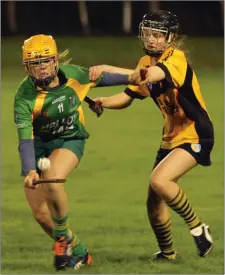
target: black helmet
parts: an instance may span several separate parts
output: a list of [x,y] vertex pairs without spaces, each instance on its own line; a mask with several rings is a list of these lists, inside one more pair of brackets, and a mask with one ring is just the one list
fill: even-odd
[[148,13],[144,15],[142,21],[140,22],[139,29],[139,37],[141,40],[144,52],[148,55],[153,56],[158,56],[162,54],[165,49],[163,50],[149,50],[145,45],[146,43],[145,38],[143,35],[143,29],[150,29],[161,32],[165,33],[167,42],[167,46],[172,43],[175,39],[179,29],[179,24],[177,16],[168,11],[160,10],[157,11],[152,13]]

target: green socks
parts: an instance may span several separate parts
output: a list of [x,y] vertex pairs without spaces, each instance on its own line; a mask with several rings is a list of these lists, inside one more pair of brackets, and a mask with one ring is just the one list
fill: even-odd
[[84,245],[82,244],[77,236],[73,234],[71,238],[70,238],[68,234],[69,230],[68,223],[68,217],[66,214],[66,216],[60,219],[59,219],[52,217],[52,219],[54,223],[54,227],[52,233],[55,240],[59,235],[65,236],[68,240],[68,244],[70,244],[72,248],[72,252],[73,256],[77,257],[85,255],[87,251]]
[[72,248],[72,252],[73,256],[77,257],[82,256],[84,256],[87,252],[86,248],[85,247],[80,241],[77,236],[73,234],[72,238],[69,240],[69,244],[71,244]]
[[52,217],[52,219],[54,223],[54,227],[52,232],[53,236],[54,240],[55,239],[60,235],[68,237],[68,230],[69,232],[68,223],[68,217],[66,214],[66,216],[60,219]]

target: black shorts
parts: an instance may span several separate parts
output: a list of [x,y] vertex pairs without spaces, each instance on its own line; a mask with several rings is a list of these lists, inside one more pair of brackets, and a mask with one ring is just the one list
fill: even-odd
[[154,169],[166,156],[176,148],[181,148],[185,150],[191,154],[195,159],[197,163],[203,166],[210,166],[211,164],[210,154],[212,150],[214,143],[215,142],[206,142],[208,143],[197,144],[185,143],[178,146],[172,149],[164,149],[160,148],[157,153],[157,154],[153,168]]

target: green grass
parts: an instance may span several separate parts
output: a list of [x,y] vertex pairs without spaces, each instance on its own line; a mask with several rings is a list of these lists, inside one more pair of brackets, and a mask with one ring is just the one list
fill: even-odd
[[[122,111],[106,111],[99,120],[84,105],[87,128],[91,135],[87,145],[85,154],[77,170],[71,174],[66,185],[69,201],[69,214],[71,226],[92,252],[94,259],[93,266],[79,271],[79,273],[101,274],[190,274],[223,273],[224,252],[223,157],[223,135],[224,131],[223,108],[223,55],[223,39],[190,39],[188,43],[191,49],[190,54],[198,76],[206,103],[215,127],[216,142],[212,154],[213,165],[208,168],[198,167],[186,175],[180,183],[201,218],[210,225],[215,243],[214,249],[207,259],[197,258],[196,248],[185,224],[178,216],[172,213],[173,236],[180,258],[178,264],[164,263],[151,263],[148,258],[159,249],[148,224],[145,206],[149,175],[160,141],[162,118],[156,106],[149,100],[135,102],[132,107]],[[13,100],[15,91],[24,74],[20,65],[20,50],[22,39],[3,39],[2,52],[2,127],[2,188],[2,274],[52,274],[56,273],[52,267],[52,242],[42,231],[33,219],[26,201],[20,176],[20,165],[17,150],[18,144],[16,130],[13,120]],[[60,49],[70,48],[75,63],[85,65],[105,63],[130,67],[134,67],[142,53],[137,38],[99,38],[85,39],[59,38]],[[91,91],[90,96],[110,95],[122,91],[123,87],[97,88]]]

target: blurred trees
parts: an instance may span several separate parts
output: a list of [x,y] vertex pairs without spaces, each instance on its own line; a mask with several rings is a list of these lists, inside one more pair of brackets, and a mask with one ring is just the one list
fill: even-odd
[[224,1],[130,1],[57,1],[10,1],[1,1],[2,23],[2,35],[10,35],[21,34],[30,35],[34,33],[48,33],[68,35],[68,34],[87,35],[111,35],[118,34],[137,35],[139,23],[145,13],[159,9],[170,10],[179,16],[181,28],[187,35],[223,35],[224,23]]

